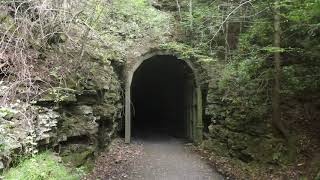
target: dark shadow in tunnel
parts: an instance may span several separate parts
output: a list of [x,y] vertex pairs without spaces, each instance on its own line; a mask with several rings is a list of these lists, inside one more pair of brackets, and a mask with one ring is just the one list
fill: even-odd
[[173,56],[155,56],[143,62],[135,72],[133,78],[131,87],[132,99],[132,104],[131,108],[132,116],[132,132],[134,137],[143,134],[148,134],[152,133],[161,134],[182,138],[188,138],[188,127],[190,130],[190,122],[188,122],[186,117],[187,113],[187,106],[191,103],[188,97],[192,97],[192,88],[194,88],[194,76],[190,67],[184,61],[180,60]]

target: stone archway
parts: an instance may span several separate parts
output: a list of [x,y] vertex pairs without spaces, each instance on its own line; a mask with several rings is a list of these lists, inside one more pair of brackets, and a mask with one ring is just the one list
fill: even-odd
[[196,143],[201,143],[203,134],[202,109],[202,96],[199,78],[199,74],[193,64],[188,60],[183,60],[173,53],[166,51],[154,51],[156,52],[151,52],[137,58],[131,60],[132,63],[128,63],[126,66],[125,76],[126,74],[125,91],[125,139],[126,143],[130,143],[132,134],[132,95],[131,90],[133,81],[135,74],[139,67],[141,67],[144,62],[146,62],[154,57],[161,56],[170,56],[174,57],[178,60],[183,62],[191,71],[193,75],[192,82],[193,80],[192,91],[188,92],[190,94],[184,97],[189,98],[185,113],[184,119],[187,123],[187,133],[189,139]]

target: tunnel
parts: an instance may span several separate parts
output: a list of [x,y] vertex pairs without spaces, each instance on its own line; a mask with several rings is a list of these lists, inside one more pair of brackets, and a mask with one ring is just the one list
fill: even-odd
[[131,118],[131,128],[132,136],[135,137],[140,135],[154,133],[192,140],[194,136],[195,127],[197,116],[197,109],[195,73],[185,61],[178,59],[174,56],[166,55],[156,55],[142,62],[140,66],[134,71],[130,88],[131,100],[130,104]]

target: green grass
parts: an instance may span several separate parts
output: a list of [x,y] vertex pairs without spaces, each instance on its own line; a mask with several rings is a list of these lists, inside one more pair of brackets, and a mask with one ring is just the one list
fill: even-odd
[[10,169],[6,172],[4,173],[3,178],[6,180],[75,180],[80,179],[80,177],[73,174],[61,163],[58,162],[58,158],[51,152],[46,152],[37,155],[20,163],[17,167],[14,167]]

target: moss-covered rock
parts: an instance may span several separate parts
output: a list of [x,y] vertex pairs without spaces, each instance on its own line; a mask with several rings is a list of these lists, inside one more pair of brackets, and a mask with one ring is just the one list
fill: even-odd
[[228,147],[227,149],[227,144],[220,141],[216,139],[210,138],[206,139],[208,140],[204,140],[203,144],[202,142],[202,147],[203,149],[211,151],[218,155],[222,156],[227,157],[229,156],[229,152],[227,151]]
[[76,97],[77,91],[73,89],[57,87],[53,87],[44,95],[39,99],[36,101],[39,103],[48,102],[52,102],[59,103],[57,102],[66,103],[70,103],[75,102],[77,101]]
[[94,156],[94,152],[96,151],[96,148],[91,146],[79,144],[70,144],[66,149],[65,147],[63,151],[61,154],[62,159],[64,162],[76,167],[78,167],[87,163],[87,161],[91,161]]
[[272,163],[287,162],[286,156],[287,150],[284,145],[285,144],[283,139],[279,139],[272,136],[260,136],[252,135],[248,134],[243,131],[236,132],[227,128],[226,126],[220,125],[209,125],[209,139],[204,142],[206,148],[210,149],[219,154],[227,155],[239,159],[245,162],[256,161],[266,163]]

